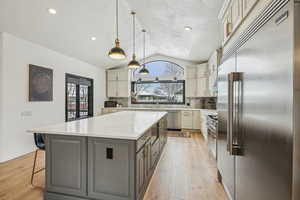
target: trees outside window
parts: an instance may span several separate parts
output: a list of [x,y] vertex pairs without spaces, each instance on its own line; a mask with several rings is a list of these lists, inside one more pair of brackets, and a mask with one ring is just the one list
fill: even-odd
[[155,61],[146,64],[147,69],[151,72],[147,75],[140,75],[137,69],[133,74],[135,81],[132,82],[132,103],[135,104],[185,104],[185,88],[184,73],[184,69],[177,64],[165,61]]

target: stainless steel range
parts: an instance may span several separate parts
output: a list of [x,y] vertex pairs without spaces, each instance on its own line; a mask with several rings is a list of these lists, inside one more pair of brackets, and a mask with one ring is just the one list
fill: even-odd
[[215,159],[217,159],[217,153],[216,155],[217,149],[217,133],[218,119],[217,115],[209,115],[207,116],[207,120],[208,138],[208,146],[210,151]]

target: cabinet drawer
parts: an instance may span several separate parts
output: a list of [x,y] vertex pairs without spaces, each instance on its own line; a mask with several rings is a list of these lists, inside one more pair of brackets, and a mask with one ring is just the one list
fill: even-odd
[[159,156],[160,149],[159,146],[160,148],[159,140],[158,140],[152,145],[151,152],[151,167],[155,167],[155,164]]
[[142,136],[137,140],[136,145],[136,152],[138,152],[144,145],[148,140],[149,139],[151,138],[151,129],[149,130]]

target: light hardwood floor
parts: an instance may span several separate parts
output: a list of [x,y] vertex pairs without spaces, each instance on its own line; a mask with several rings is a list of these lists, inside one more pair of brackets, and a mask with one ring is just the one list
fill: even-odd
[[[227,200],[225,193],[222,186],[217,180],[217,171],[213,160],[208,155],[208,150],[201,134],[192,134],[192,138],[174,137],[170,137],[157,168],[146,193],[144,200]],[[39,187],[32,187],[30,184],[30,178],[33,162],[33,153],[27,155],[0,165],[0,200],[43,200],[44,172],[39,173],[35,178],[35,185]],[[38,167],[42,167],[44,163],[44,154],[40,151],[38,163]]]

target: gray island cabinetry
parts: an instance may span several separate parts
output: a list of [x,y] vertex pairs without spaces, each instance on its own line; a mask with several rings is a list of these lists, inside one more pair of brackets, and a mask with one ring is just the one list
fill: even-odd
[[160,156],[167,141],[167,112],[145,112],[125,111],[117,113],[71,122],[64,123],[36,129],[30,130],[31,132],[44,134],[46,139],[46,179],[45,200],[142,200]]

